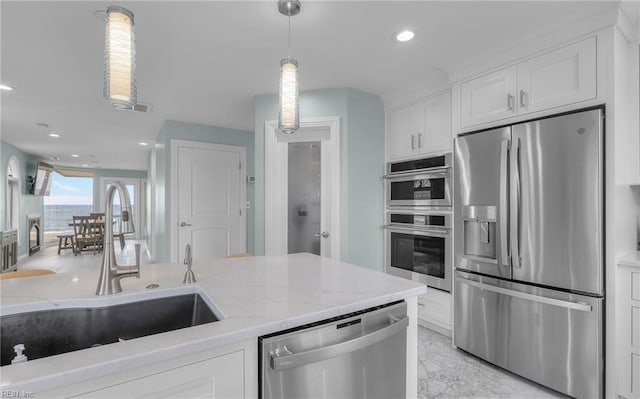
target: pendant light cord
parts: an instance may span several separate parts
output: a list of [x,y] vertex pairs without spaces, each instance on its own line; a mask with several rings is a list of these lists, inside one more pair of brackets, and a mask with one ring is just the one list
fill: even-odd
[[287,57],[290,58],[291,37],[291,16],[289,13],[288,18],[288,53]]

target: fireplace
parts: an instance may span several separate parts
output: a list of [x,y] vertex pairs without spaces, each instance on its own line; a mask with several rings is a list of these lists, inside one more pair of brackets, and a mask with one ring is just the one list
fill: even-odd
[[27,222],[28,229],[27,232],[28,236],[29,250],[29,254],[30,256],[34,253],[39,251],[41,246],[41,219],[39,215],[27,215],[28,224]]

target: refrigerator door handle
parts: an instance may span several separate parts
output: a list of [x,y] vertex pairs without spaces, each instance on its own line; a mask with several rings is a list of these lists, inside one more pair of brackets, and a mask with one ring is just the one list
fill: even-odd
[[510,189],[511,193],[510,225],[511,257],[511,263],[513,267],[521,267],[522,265],[520,254],[520,229],[521,207],[521,179],[520,156],[520,138],[516,138],[512,143],[512,147],[515,146],[515,151],[510,151],[511,168],[510,166],[511,176],[511,185]]
[[500,253],[500,262],[502,265],[509,266],[508,235],[508,194],[507,190],[508,174],[508,158],[510,146],[510,142],[508,139],[504,139],[501,144],[500,163],[500,175],[499,179],[500,189],[500,201],[499,205],[500,213],[499,217]]
[[579,311],[590,312],[592,311],[592,306],[588,304],[551,298],[532,294],[525,292],[517,291],[466,279],[462,278],[457,281],[477,288],[494,292],[500,294],[549,305],[556,306]]

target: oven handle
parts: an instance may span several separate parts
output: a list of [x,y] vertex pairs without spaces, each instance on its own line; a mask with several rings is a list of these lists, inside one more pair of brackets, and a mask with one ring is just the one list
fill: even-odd
[[449,229],[436,229],[420,228],[402,227],[394,225],[384,225],[383,227],[389,231],[406,232],[418,235],[430,235],[441,236],[443,237],[449,235]]
[[406,172],[396,173],[390,173],[383,176],[386,179],[395,179],[393,178],[403,179],[407,177],[422,176],[445,176],[449,174],[451,167],[444,167],[442,168],[437,168],[425,170],[419,170]]
[[408,328],[409,320],[408,316],[404,316],[399,319],[389,315],[390,324],[372,333],[353,339],[333,345],[298,353],[287,354],[282,356],[277,356],[273,353],[269,353],[270,365],[274,371],[280,371],[322,361],[331,358],[356,351],[386,339]]

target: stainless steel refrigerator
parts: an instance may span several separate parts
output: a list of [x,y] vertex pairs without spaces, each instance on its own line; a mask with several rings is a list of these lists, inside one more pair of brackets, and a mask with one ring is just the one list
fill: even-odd
[[603,197],[603,108],[599,107],[465,135],[457,138],[455,143],[454,212],[455,292],[454,343],[459,348],[524,377],[571,396],[589,398],[602,397],[604,393],[604,336]]

